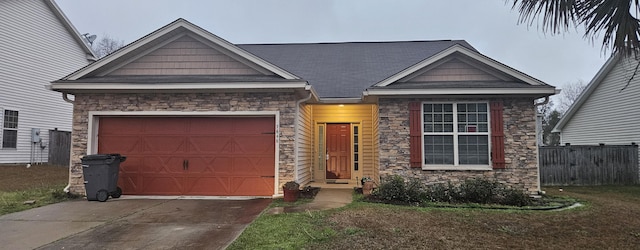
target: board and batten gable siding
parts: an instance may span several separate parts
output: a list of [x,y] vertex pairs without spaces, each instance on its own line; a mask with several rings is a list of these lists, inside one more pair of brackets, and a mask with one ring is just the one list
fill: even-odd
[[183,36],[134,61],[110,73],[110,75],[262,75],[262,73],[223,53],[189,36]]
[[624,90],[623,89],[633,74],[638,61],[631,59],[624,58],[619,60],[609,73],[604,77],[602,81],[564,127],[561,132],[561,144],[569,143],[576,145],[592,145],[601,143],[610,144],[623,144],[640,143],[640,113],[638,109],[640,105],[640,78],[636,76]]
[[[78,43],[62,22],[44,1],[2,0],[0,4],[0,55],[0,123],[0,128],[4,109],[15,110],[19,111],[18,126],[18,140],[16,149],[0,149],[0,163],[24,163],[30,161],[31,149],[31,128],[37,128],[41,130],[41,137],[45,145],[49,140],[48,131],[56,128],[63,131],[71,131],[72,117],[72,105],[63,100],[60,93],[51,91],[45,88],[50,82],[59,79],[88,64],[87,54]],[[47,161],[48,147],[41,151],[38,147],[36,160],[40,161],[40,153],[42,153],[42,161]]]
[[298,149],[297,170],[297,178],[301,186],[306,186],[312,179],[312,173],[311,173],[313,161],[313,131],[312,114],[311,105],[307,105],[301,104],[298,116],[298,140],[297,145]]

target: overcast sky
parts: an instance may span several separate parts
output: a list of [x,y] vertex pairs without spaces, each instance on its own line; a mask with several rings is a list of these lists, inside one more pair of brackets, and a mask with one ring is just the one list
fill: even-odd
[[179,18],[183,18],[233,43],[304,43],[329,42],[392,41],[464,39],[483,54],[541,80],[557,87],[580,80],[588,83],[609,56],[601,51],[599,39],[593,43],[584,39],[579,31],[554,36],[545,34],[535,26],[517,25],[518,13],[511,10],[511,5],[503,0],[405,0],[401,1],[391,0],[232,0],[223,1],[213,0],[184,1],[166,0],[55,0],[80,33],[89,33],[101,36],[106,34],[129,43]]

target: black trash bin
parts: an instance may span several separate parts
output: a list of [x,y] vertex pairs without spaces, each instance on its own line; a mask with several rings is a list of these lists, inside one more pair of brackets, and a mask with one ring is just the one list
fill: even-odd
[[102,202],[106,201],[109,197],[118,198],[121,196],[122,192],[121,188],[117,186],[119,167],[120,163],[125,161],[126,157],[119,154],[98,154],[94,155],[88,155],[81,158],[82,162],[84,181],[86,192],[87,200],[92,201],[98,200]]

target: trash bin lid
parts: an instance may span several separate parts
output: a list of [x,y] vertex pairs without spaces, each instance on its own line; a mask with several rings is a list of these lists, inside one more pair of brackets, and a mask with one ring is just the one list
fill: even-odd
[[115,158],[119,158],[121,157],[120,154],[96,154],[92,155],[87,155],[83,157],[82,156],[82,160],[88,161],[105,160],[110,160]]

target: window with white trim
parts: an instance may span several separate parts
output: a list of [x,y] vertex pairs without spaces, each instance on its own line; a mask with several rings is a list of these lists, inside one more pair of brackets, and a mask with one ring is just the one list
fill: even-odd
[[488,103],[484,102],[459,102],[457,103],[423,103],[422,109],[423,154],[423,164],[427,166],[432,165],[449,165],[458,166],[462,165],[489,166],[489,143],[490,139],[489,128],[489,120]]
[[17,140],[18,118],[18,111],[10,110],[4,110],[3,122],[2,141],[2,148],[17,148]]

